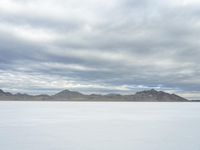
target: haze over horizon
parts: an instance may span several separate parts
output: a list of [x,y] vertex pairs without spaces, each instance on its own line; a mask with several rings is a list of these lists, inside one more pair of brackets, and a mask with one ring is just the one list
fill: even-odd
[[78,0],[0,0],[0,88],[6,91],[13,92],[19,92],[33,94],[41,94],[43,93],[52,94],[64,89],[79,91],[83,93],[101,93],[99,94],[111,93],[130,94],[137,91],[153,89],[174,93],[189,99],[200,99],[200,45],[199,41],[200,37],[200,1],[196,0],[170,0],[166,1],[154,0],[86,0],[82,1]]

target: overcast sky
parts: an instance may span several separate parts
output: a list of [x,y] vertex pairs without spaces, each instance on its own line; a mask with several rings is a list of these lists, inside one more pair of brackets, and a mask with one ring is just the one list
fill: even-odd
[[0,88],[13,92],[23,92],[35,94],[47,93],[52,94],[64,89],[76,90],[85,93],[116,93],[129,94],[138,91],[152,89],[163,90],[167,92],[179,94],[187,98],[200,99],[200,0],[99,0],[0,0]]

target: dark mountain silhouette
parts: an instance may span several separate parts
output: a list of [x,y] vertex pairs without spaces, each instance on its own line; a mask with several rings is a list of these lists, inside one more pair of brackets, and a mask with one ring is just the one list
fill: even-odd
[[169,101],[188,101],[188,100],[179,96],[174,94],[170,94],[162,91],[157,91],[153,89],[152,90],[146,91],[138,92],[134,95],[134,99],[137,100],[147,100],[148,98],[148,101],[164,101],[162,102]]
[[32,95],[17,93],[18,94],[14,94],[7,92],[2,91],[4,90],[0,90],[0,100],[15,100],[27,101],[31,100],[40,101],[121,101],[140,102],[188,102],[190,101],[186,99],[175,94],[171,94],[161,91],[157,91],[153,89],[151,90],[150,90],[138,92],[132,95],[109,94],[105,95],[92,94],[90,95],[85,95],[76,91],[64,90],[56,94],[51,96],[47,95]]
[[4,92],[4,91],[0,89],[0,96],[12,96],[12,94],[8,92]]
[[62,100],[77,99],[81,99],[85,96],[84,95],[78,92],[74,91],[66,90],[64,90],[50,97],[53,99],[58,100]]

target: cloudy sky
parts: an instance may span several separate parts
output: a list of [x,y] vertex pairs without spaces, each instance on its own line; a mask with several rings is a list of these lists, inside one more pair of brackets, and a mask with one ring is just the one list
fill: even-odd
[[178,94],[191,99],[200,99],[200,0],[169,0],[165,1],[161,0],[104,0],[0,0],[0,87],[6,91],[17,92],[24,92],[34,94],[48,93],[52,94],[64,89],[76,90],[85,93],[117,93],[128,94],[147,89],[155,89]]

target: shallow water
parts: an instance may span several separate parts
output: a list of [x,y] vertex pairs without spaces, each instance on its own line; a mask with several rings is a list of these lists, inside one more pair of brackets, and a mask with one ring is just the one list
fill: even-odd
[[200,128],[200,103],[160,103],[112,102],[0,102],[0,150],[135,150],[200,150]]

